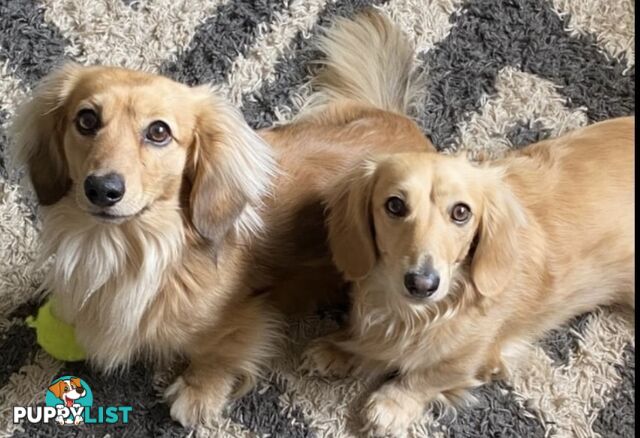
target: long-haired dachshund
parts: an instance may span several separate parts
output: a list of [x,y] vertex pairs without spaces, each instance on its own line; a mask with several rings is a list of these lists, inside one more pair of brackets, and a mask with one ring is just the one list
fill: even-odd
[[[280,308],[305,306],[314,299],[307,287],[312,283],[325,290],[339,287],[340,278],[327,250],[321,195],[369,152],[433,150],[431,144],[404,113],[410,102],[413,52],[400,33],[380,17],[369,13],[366,20],[341,32],[327,34],[320,44],[327,54],[327,68],[315,81],[317,92],[294,124],[255,134],[235,110],[208,87],[189,87],[156,75],[110,67],[83,67],[70,64],[46,77],[20,111],[14,126],[18,156],[28,169],[28,175],[42,207],[42,260],[55,256],[43,286],[56,296],[56,314],[75,326],[77,337],[94,366],[108,371],[129,364],[140,356],[157,360],[186,356],[190,365],[166,391],[172,417],[186,426],[212,419],[231,395],[249,386],[274,349],[278,336],[276,313],[266,299],[269,295]],[[305,275],[315,271],[322,281],[312,281]],[[367,47],[363,48],[359,37],[366,37]],[[302,284],[306,289],[292,293]]]
[[402,434],[420,415],[431,400],[452,401],[467,394],[466,390],[508,370],[504,366],[525,345],[574,316],[600,306],[619,303],[634,307],[634,118],[620,118],[589,126],[559,138],[535,144],[492,163],[472,164],[463,156],[448,156],[431,153],[402,153],[364,161],[329,197],[329,237],[335,263],[353,284],[351,313],[347,327],[315,342],[306,352],[305,366],[322,374],[343,375],[354,370],[371,374],[398,371],[397,375],[370,395],[365,410],[366,423],[377,433]]

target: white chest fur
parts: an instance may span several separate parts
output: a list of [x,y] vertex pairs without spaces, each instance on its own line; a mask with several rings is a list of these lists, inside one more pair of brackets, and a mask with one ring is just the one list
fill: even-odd
[[90,360],[107,369],[129,361],[144,341],[140,333],[140,327],[143,316],[159,292],[164,276],[171,271],[172,264],[181,257],[181,251],[185,239],[178,210],[168,209],[161,213],[147,214],[121,225],[101,224],[81,212],[66,199],[48,208],[43,213],[44,224],[42,233],[43,259],[55,255],[43,286],[55,294],[57,302],[56,312],[63,320],[75,325],[78,340],[86,349]]

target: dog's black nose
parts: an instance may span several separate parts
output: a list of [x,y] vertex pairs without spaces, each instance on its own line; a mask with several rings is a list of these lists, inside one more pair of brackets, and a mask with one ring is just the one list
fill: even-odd
[[124,195],[125,191],[125,185],[123,177],[116,173],[111,173],[101,176],[89,175],[84,182],[84,188],[85,194],[91,203],[100,207],[108,207],[113,205],[120,201]]
[[425,298],[429,297],[435,293],[439,286],[440,278],[438,274],[435,270],[429,270],[423,273],[410,272],[405,274],[404,280],[404,284],[409,293],[413,296],[419,298]]
[[84,389],[84,388],[80,386],[81,387],[77,387],[76,390],[78,393],[79,394],[83,394],[85,390]]

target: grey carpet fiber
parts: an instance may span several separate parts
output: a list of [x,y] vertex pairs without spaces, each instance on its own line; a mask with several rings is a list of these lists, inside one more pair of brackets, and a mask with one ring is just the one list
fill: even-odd
[[[17,174],[7,166],[7,128],[16,107],[41,77],[66,58],[85,64],[113,64],[159,72],[189,84],[214,82],[241,109],[254,128],[288,120],[304,104],[316,54],[311,43],[320,28],[337,16],[349,16],[367,5],[375,5],[403,28],[416,47],[416,63],[426,72],[425,101],[419,109],[418,122],[442,152],[462,149],[494,155],[607,118],[634,113],[635,73],[634,30],[635,4],[630,0],[63,0],[0,0],[0,436],[28,437],[35,436],[212,436],[337,437],[358,436],[360,403],[369,383],[352,379],[328,380],[307,376],[297,371],[300,352],[309,338],[333,329],[335,315],[329,314],[290,323],[287,349],[272,365],[272,371],[252,392],[229,406],[224,420],[212,427],[187,430],[172,422],[159,396],[168,382],[164,372],[142,363],[117,376],[103,376],[81,363],[59,363],[37,348],[34,335],[23,321],[39,307],[35,292],[44,274],[33,267],[38,251],[38,218],[32,196],[19,187]],[[576,318],[531,348],[526,364],[507,380],[477,389],[477,403],[454,414],[434,408],[425,412],[424,420],[410,431],[412,436],[499,437],[587,436],[631,437],[635,430],[635,345],[633,317],[617,309],[605,309]],[[79,375],[92,386],[97,405],[132,404],[130,425],[67,427],[11,424],[11,406],[43,404],[47,383],[62,373]]]

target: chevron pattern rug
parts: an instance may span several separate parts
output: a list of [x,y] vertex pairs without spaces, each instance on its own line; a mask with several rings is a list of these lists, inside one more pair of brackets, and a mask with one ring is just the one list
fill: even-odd
[[[424,102],[417,117],[421,126],[441,152],[465,148],[494,155],[607,118],[634,113],[635,73],[634,30],[635,5],[631,0],[13,0],[0,0],[0,436],[24,437],[85,436],[359,437],[359,405],[370,383],[352,379],[332,380],[310,377],[298,371],[300,352],[308,339],[335,328],[335,314],[324,314],[302,321],[291,321],[287,348],[255,390],[229,406],[223,420],[212,427],[187,430],[172,422],[160,396],[167,383],[166,373],[141,363],[116,376],[103,376],[82,363],[63,363],[53,360],[37,347],[34,334],[23,320],[40,305],[36,290],[44,273],[33,267],[38,251],[38,218],[33,196],[19,187],[18,175],[7,163],[7,128],[17,105],[42,76],[68,58],[84,64],[112,64],[158,72],[190,84],[215,82],[254,127],[265,127],[292,117],[308,97],[314,36],[336,16],[349,16],[372,3],[403,28],[416,47],[416,61],[427,74]],[[578,317],[533,347],[524,366],[506,381],[488,385],[476,391],[477,403],[454,414],[431,408],[409,434],[416,437],[547,437],[634,436],[635,345],[633,316],[618,309],[605,309]],[[92,386],[96,404],[134,406],[129,425],[66,427],[12,423],[12,406],[43,405],[48,383],[61,374],[79,375]]]

